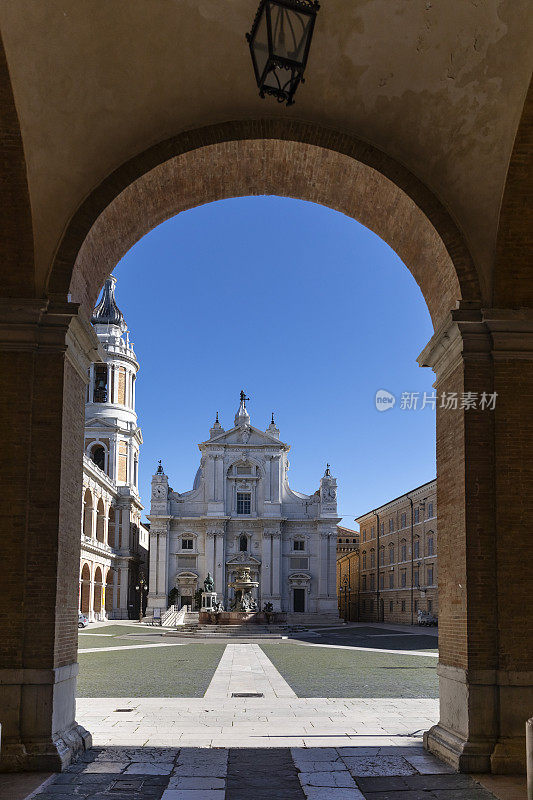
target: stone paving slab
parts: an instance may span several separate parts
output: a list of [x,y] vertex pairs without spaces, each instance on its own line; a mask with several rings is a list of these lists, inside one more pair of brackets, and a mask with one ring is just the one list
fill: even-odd
[[[92,748],[64,773],[56,776],[37,796],[38,800],[145,800],[494,800],[494,796],[468,775],[450,773],[449,768],[427,753],[401,756],[391,754],[387,748],[382,756],[354,748],[290,748],[284,747],[260,748],[159,748]],[[423,774],[417,769],[417,765],[433,771]]]

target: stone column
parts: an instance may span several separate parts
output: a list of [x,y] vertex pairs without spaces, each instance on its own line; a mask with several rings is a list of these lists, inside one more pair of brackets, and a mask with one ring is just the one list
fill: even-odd
[[271,568],[272,572],[272,601],[275,611],[281,611],[281,583],[282,577],[281,573],[282,567],[281,542],[281,532],[274,532],[272,535],[272,564]]
[[215,581],[215,589],[217,593],[219,602],[225,603],[225,598],[227,591],[225,583],[225,537],[224,530],[220,530],[216,532],[214,540],[215,550],[215,571],[214,575]]
[[[214,578],[215,576],[215,536],[217,532],[215,529],[209,529],[206,534],[205,554],[206,574],[204,578],[206,577],[209,571]],[[218,586],[215,585],[215,590],[218,591]]]
[[82,460],[84,433],[84,405],[89,363],[103,353],[88,320],[78,315],[78,306],[72,303],[54,304],[46,300],[2,299],[0,303],[0,346],[3,382],[0,416],[2,443],[0,478],[4,509],[0,535],[3,582],[3,612],[0,622],[0,706],[2,710],[2,745],[0,755],[0,770],[60,771],[83,746],[91,743],[90,735],[75,722],[75,685],[77,670],[77,616],[80,551],[80,506],[82,499]]
[[121,574],[119,598],[119,610],[120,618],[124,619],[128,619],[129,615],[128,603],[129,589],[129,573],[128,562],[122,560],[121,565]]
[[274,457],[271,461],[272,487],[271,499],[273,503],[280,503],[280,461],[279,457]]
[[170,516],[150,515],[149,519],[151,523],[150,534],[149,589],[147,601],[147,615],[153,614],[153,608],[159,608],[166,610],[168,606],[169,580],[168,569],[170,529]]
[[271,531],[265,530],[262,536],[261,563],[261,609],[266,602],[272,602],[272,563],[271,559],[272,547]]
[[319,555],[319,579],[318,598],[326,598],[328,593],[328,555],[329,532],[324,530],[320,530]]
[[92,566],[90,582],[89,583],[89,602],[88,619],[93,622],[95,618],[94,615],[94,563]]
[[113,573],[113,584],[112,588],[113,594],[113,614],[114,618],[119,618],[117,613],[119,609],[119,594],[118,573],[119,567],[115,562]]
[[130,510],[128,506],[120,508],[121,541],[121,551],[129,553],[130,547]]
[[[454,311],[442,329],[438,330],[419,358],[420,365],[433,367],[437,376],[437,488],[439,568],[439,654],[440,722],[425,734],[425,746],[461,771],[516,772],[525,768],[524,724],[533,703],[533,650],[531,643],[532,598],[531,571],[525,566],[531,559],[533,416],[533,314],[523,311],[481,310],[467,307]],[[460,408],[464,399],[476,398],[475,408]],[[497,392],[494,410],[487,397]],[[454,392],[459,400],[456,409],[452,400]],[[440,400],[445,392],[449,408]]]

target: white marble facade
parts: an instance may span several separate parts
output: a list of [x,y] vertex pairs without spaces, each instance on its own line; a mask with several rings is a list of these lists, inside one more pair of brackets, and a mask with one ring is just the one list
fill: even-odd
[[281,441],[273,418],[265,432],[251,425],[245,396],[242,392],[240,405],[232,428],[226,432],[216,418],[208,440],[200,443],[201,461],[191,491],[179,492],[172,489],[161,465],[153,477],[150,522],[150,586],[147,614],[155,608],[166,609],[169,604],[190,605],[208,572],[212,574],[219,599],[229,609],[233,590],[228,587],[239,568],[248,567],[254,580],[259,582],[257,601],[261,609],[268,601],[277,610],[300,619],[308,615],[337,618],[336,582],[337,484],[328,467],[316,492],[309,495],[290,489],[288,477],[290,446]]

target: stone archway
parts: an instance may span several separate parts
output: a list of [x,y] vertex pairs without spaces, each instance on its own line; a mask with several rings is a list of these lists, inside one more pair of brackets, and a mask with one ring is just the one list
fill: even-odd
[[421,288],[436,328],[459,300],[480,303],[480,291],[476,272],[461,231],[439,201],[413,174],[382,152],[357,139],[315,126],[280,120],[259,120],[251,122],[234,122],[191,131],[155,146],[120,167],[89,196],[74,216],[62,240],[48,277],[48,291],[54,296],[69,296],[90,312],[103,283],[123,254],[149,230],[177,213],[214,200],[247,195],[274,194],[316,202],[349,215],[379,235],[399,254]]
[[[381,151],[344,134],[310,125],[281,119],[228,123],[188,132],[151,148],[118,168],[83,203],[66,230],[48,276],[49,307],[38,316],[37,326],[52,336],[55,348],[46,365],[48,384],[57,387],[55,436],[61,443],[61,475],[69,475],[68,491],[59,481],[49,499],[60,511],[59,539],[76,536],[76,526],[70,523],[67,495],[81,494],[81,461],[76,447],[81,439],[84,384],[88,364],[96,355],[93,334],[86,317],[101,285],[118,260],[143,234],[175,213],[212,200],[247,194],[278,194],[318,202],[345,213],[373,230],[393,247],[417,280],[429,309],[436,333],[420,357],[420,364],[435,369],[438,394],[482,393],[495,390],[495,366],[517,361],[514,346],[515,320],[505,313],[482,309],[478,276],[461,232],[441,203],[415,176]],[[427,746],[463,771],[512,771],[523,764],[521,710],[530,692],[524,658],[514,658],[520,648],[510,638],[504,659],[498,632],[505,627],[516,632],[519,621],[503,601],[509,589],[505,576],[515,562],[498,544],[495,509],[499,501],[496,489],[498,412],[469,412],[459,407],[437,411],[437,456],[440,553],[440,604],[441,638],[440,662],[441,722],[426,737]],[[64,759],[51,745],[50,764],[65,764],[83,735],[72,719],[53,734],[66,742]],[[66,548],[56,571],[66,575],[76,562],[74,548],[70,564]],[[61,651],[65,666],[76,661],[75,641]],[[74,679],[61,683],[67,705],[74,690]],[[511,399],[514,387],[502,384],[502,403]],[[67,630],[69,621],[57,620],[56,636]],[[55,607],[47,611],[55,621]]]

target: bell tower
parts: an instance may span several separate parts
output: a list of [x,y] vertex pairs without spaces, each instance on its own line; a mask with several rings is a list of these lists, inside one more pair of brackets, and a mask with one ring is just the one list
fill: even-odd
[[138,472],[139,450],[142,440],[135,409],[135,383],[139,366],[123,315],[116,303],[115,294],[116,277],[112,276],[105,281],[101,298],[94,310],[91,320],[98,338],[105,353],[105,362],[91,364],[86,398],[85,453],[119,487],[127,488],[138,497]]

